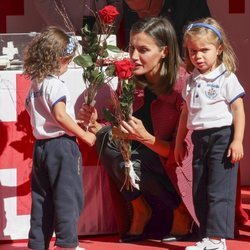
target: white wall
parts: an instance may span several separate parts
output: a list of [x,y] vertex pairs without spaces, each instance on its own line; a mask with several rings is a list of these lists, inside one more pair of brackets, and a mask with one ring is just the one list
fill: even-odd
[[[250,94],[249,96],[250,88],[248,78],[250,71],[249,63],[248,63],[250,55],[250,41],[249,43],[250,35],[250,0],[245,0],[245,14],[229,14],[229,0],[208,0],[208,3],[213,16],[215,18],[222,24],[234,48],[239,60],[239,68],[237,74],[240,81],[246,90],[245,105],[247,124],[244,143],[245,152],[245,156],[241,164],[242,185],[250,185],[250,173],[248,163],[250,163],[250,131],[248,127],[250,123],[250,110],[248,109],[250,105]],[[33,5],[33,0],[25,0],[25,16],[7,16],[7,32],[21,32],[40,31],[45,24]]]

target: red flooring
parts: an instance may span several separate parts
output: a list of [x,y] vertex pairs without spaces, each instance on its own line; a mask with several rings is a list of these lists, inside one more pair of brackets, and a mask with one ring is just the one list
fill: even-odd
[[[119,243],[119,239],[118,235],[106,235],[104,236],[85,236],[80,238],[80,246],[88,250],[164,250],[184,250],[186,246],[194,244],[193,242],[179,242],[163,243],[159,241],[154,240],[150,240],[139,243],[128,244],[123,243]],[[250,250],[250,220],[244,225],[240,226],[240,236],[233,240],[227,240],[227,244],[228,250]],[[10,243],[7,244],[2,241],[0,244],[0,250],[27,250],[26,241]],[[243,206],[246,212],[250,215],[250,187],[244,188],[243,186],[242,190],[242,194]],[[51,242],[50,250],[53,250],[53,242]]]
[[[143,242],[139,243],[127,244],[118,242],[119,238],[115,235],[107,236],[84,237],[80,239],[80,246],[88,250],[184,250],[186,245],[192,245],[194,242],[180,242],[162,243],[159,241],[150,241],[150,240]],[[234,240],[228,240],[227,243],[228,250],[250,250],[250,232],[248,231],[247,233],[243,233],[240,237]],[[15,242],[17,243],[7,244],[4,243],[0,244],[0,250],[27,250],[26,242]],[[53,241],[51,244],[50,250],[53,250]],[[250,224],[248,224],[247,228],[250,229]]]

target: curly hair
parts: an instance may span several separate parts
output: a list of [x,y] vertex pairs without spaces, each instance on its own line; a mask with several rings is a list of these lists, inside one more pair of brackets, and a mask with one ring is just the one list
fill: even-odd
[[36,79],[37,82],[42,82],[48,75],[53,74],[58,74],[60,71],[60,59],[70,60],[74,57],[75,48],[69,53],[64,53],[67,51],[67,47],[70,41],[70,37],[62,30],[53,26],[51,26],[46,28],[43,32],[36,36],[27,46],[24,51],[24,64],[23,66],[24,70],[23,74],[29,77],[31,80]]

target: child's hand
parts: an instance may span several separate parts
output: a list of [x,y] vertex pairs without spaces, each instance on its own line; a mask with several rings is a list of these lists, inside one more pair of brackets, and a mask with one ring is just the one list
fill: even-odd
[[186,143],[184,142],[185,143],[181,143],[177,145],[175,145],[174,154],[175,158],[175,162],[176,161],[178,165],[182,165],[182,161],[183,161],[188,152],[187,151]]
[[90,123],[88,127],[88,131],[89,131],[94,134],[96,134],[102,127],[101,123],[95,122],[94,123]]
[[96,138],[95,134],[94,134],[90,132],[86,131],[86,133],[83,139],[89,146],[93,146],[95,144]]
[[85,104],[83,104],[79,111],[77,115],[77,123],[81,126],[82,124],[82,127],[89,127],[87,126],[91,123],[94,123],[97,119],[97,110],[92,106]]
[[227,157],[231,157],[231,162],[234,163],[238,162],[239,161],[243,158],[244,155],[242,142],[234,140],[233,140],[229,147],[227,155]]

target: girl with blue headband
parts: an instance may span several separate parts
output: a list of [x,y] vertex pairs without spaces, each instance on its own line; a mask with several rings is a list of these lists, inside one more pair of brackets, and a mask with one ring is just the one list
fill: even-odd
[[186,64],[187,70],[191,73],[183,90],[182,95],[185,101],[180,119],[176,140],[175,154],[175,158],[178,164],[185,157],[184,140],[188,130],[192,130],[192,141],[194,146],[193,155],[193,198],[196,215],[199,222],[200,241],[193,246],[186,247],[186,250],[207,250],[211,249],[226,250],[227,248],[225,239],[234,237],[235,206],[236,194],[238,165],[243,156],[243,138],[245,123],[245,117],[242,97],[246,94],[234,73],[236,69],[236,58],[232,48],[226,36],[218,22],[211,18],[206,18],[193,23],[188,26],[184,34],[184,47],[186,51]]

